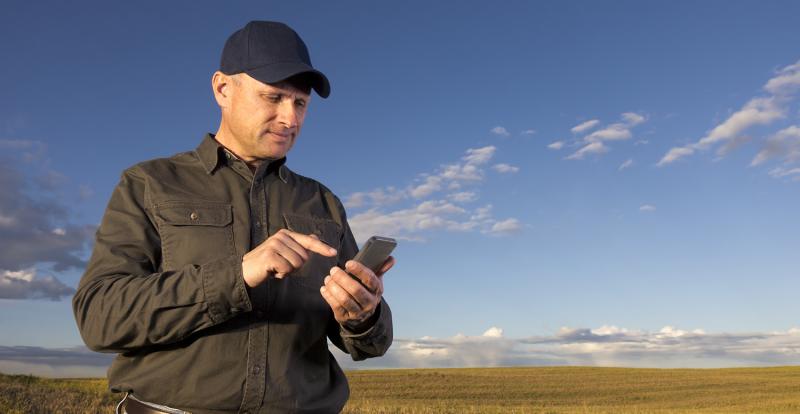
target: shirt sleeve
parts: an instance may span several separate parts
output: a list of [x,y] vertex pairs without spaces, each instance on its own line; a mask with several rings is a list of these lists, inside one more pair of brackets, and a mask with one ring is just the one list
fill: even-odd
[[199,331],[221,323],[240,313],[250,311],[252,307],[242,277],[242,255],[235,255],[204,264],[190,264],[174,270],[161,271],[161,241],[157,227],[147,209],[146,181],[134,167],[125,171],[112,195],[97,232],[94,248],[73,300],[73,310],[81,336],[90,349],[102,352],[121,352],[177,342]]
[[[383,297],[371,320],[375,320],[373,325],[364,327],[363,331],[355,332],[339,324],[334,319],[329,330],[329,337],[332,343],[344,352],[350,354],[352,359],[356,361],[384,355],[389,348],[393,340],[392,314],[388,304]],[[337,198],[336,203],[342,217],[343,228],[338,267],[344,268],[344,263],[353,258],[359,250],[357,244],[345,216],[344,209]]]

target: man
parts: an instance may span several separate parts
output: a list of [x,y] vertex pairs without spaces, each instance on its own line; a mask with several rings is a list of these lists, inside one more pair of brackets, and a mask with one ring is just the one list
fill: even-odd
[[196,150],[138,164],[125,170],[113,193],[96,236],[95,248],[72,304],[84,342],[95,351],[119,353],[108,372],[110,389],[126,393],[117,411],[130,413],[207,413],[340,412],[349,395],[346,377],[328,350],[327,339],[356,360],[383,355],[392,341],[391,311],[383,298],[382,276],[395,262],[390,257],[377,274],[351,259],[358,250],[339,199],[320,183],[292,172],[285,166],[286,156],[299,135],[313,89],[325,99],[330,89],[327,77],[312,67],[306,46],[294,31],[282,23],[257,21],[248,24],[229,38],[222,52],[221,67],[212,77],[213,92],[222,114],[218,133],[206,135]]

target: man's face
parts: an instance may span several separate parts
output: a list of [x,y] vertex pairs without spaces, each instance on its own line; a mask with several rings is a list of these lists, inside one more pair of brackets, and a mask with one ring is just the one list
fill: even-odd
[[232,138],[239,147],[235,149],[238,156],[248,159],[280,158],[285,156],[292,147],[301,129],[311,95],[285,82],[267,85],[245,74],[239,74],[233,79],[229,105],[223,112],[223,117]]

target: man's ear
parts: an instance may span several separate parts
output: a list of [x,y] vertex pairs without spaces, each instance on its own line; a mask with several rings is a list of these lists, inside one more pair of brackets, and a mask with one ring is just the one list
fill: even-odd
[[234,80],[229,76],[217,70],[212,76],[211,83],[214,96],[220,108],[225,108],[229,106],[233,87],[234,87]]

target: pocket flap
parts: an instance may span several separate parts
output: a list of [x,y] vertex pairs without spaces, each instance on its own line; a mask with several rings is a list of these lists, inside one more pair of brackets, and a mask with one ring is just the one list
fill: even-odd
[[163,223],[177,226],[186,225],[193,225],[216,226],[220,227],[229,225],[232,220],[231,204],[218,203],[214,204],[210,203],[171,203],[161,205],[156,207],[156,215]]
[[308,216],[285,213],[283,215],[286,222],[286,228],[292,231],[303,234],[315,234],[328,245],[338,249],[339,242],[341,231],[339,224],[332,220],[320,217]]

